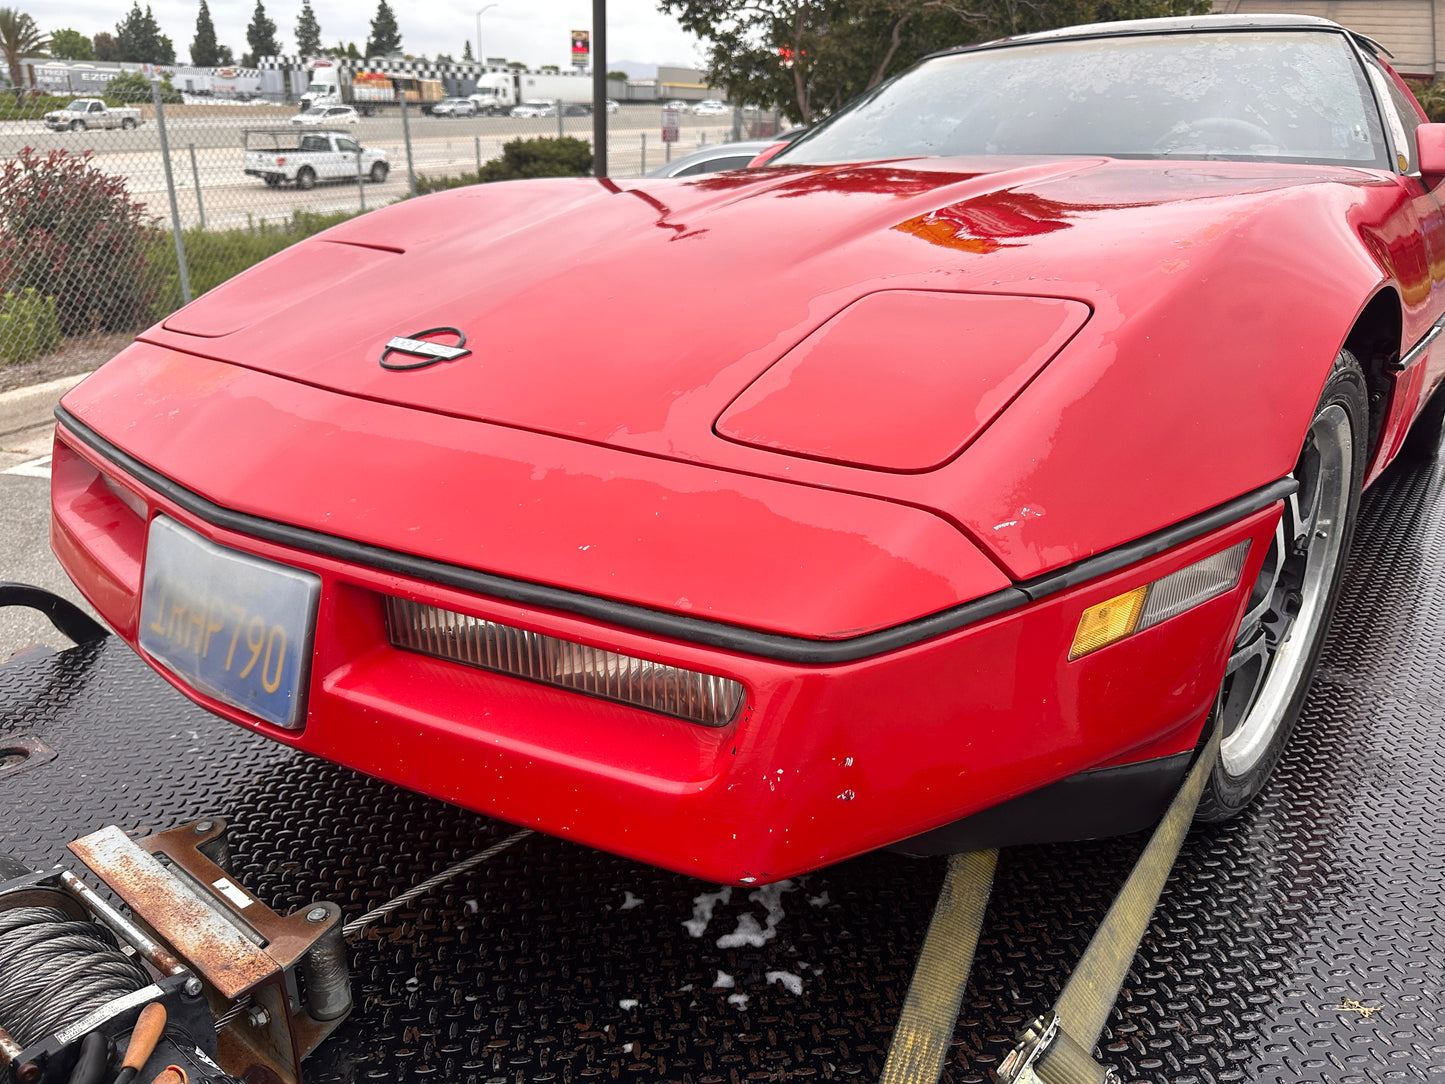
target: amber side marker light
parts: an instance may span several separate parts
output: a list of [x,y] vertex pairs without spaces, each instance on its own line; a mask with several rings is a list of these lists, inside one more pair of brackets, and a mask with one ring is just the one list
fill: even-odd
[[1072,661],[1159,623],[1231,590],[1237,584],[1251,543],[1246,540],[1166,576],[1089,607],[1082,613],[1068,657]]
[[744,686],[735,680],[680,668],[522,629],[400,598],[386,598],[390,642],[395,646],[453,662],[563,688],[671,716],[709,727],[725,727],[735,716],[744,698]]

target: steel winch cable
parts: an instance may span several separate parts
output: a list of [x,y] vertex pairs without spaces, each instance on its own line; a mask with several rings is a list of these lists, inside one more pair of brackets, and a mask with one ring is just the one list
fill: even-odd
[[143,988],[152,981],[139,965],[121,952],[113,934],[95,921],[74,919],[56,907],[22,906],[0,912],[0,1026],[24,1048],[79,1020],[117,998]]
[[468,858],[458,862],[400,894],[379,907],[345,924],[342,928],[344,936],[349,939],[363,932],[370,923],[387,916],[397,909],[471,870],[485,861],[523,839],[533,834],[532,830],[522,829]]

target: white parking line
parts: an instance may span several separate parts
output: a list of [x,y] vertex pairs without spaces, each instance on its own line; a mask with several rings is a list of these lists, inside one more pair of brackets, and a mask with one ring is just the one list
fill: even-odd
[[41,457],[23,462],[0,472],[4,474],[51,479],[51,455],[46,455]]

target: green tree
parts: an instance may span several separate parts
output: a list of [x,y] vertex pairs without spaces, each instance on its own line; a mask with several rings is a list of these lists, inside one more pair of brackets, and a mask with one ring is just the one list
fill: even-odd
[[371,23],[371,33],[365,47],[365,57],[387,56],[401,51],[401,37],[393,10],[385,0],[379,0],[377,11]]
[[544,72],[557,73],[561,72],[559,66],[554,64],[545,64],[540,66],[539,71]]
[[190,46],[190,53],[192,64],[198,67],[215,67],[221,65],[221,56],[214,26],[206,0],[200,0],[200,4],[195,29],[196,35]]
[[319,55],[322,50],[320,27],[309,0],[304,1],[296,23],[295,30],[298,52],[303,58]]
[[462,57],[462,62],[475,62],[475,57],[472,48],[471,42],[469,39],[465,42]]
[[92,40],[73,29],[59,29],[52,32],[49,45],[49,52],[52,57],[59,59],[82,60],[95,60]]
[[677,16],[682,27],[710,41],[709,78],[712,83],[726,87],[732,100],[743,104],[778,105],[797,121],[808,124],[933,51],[1005,35],[1097,21],[1208,12],[1210,0],[975,0],[964,7],[942,0],[751,0],[743,5],[731,0],[659,0],[660,8]]
[[92,43],[95,59],[99,61],[115,61],[119,59],[119,49],[115,36],[106,32],[98,32],[93,38]]
[[262,57],[281,55],[282,51],[276,39],[277,25],[266,14],[262,0],[257,0],[252,19],[246,30],[249,51],[243,55],[241,63],[245,67],[255,67]]
[[49,42],[48,36],[41,33],[30,15],[8,7],[0,7],[0,51],[4,56],[10,80],[18,103],[24,94],[24,81],[20,59],[25,57],[43,55]]
[[122,61],[161,64],[173,64],[176,58],[173,44],[169,38],[162,33],[149,5],[142,13],[137,0],[133,0],[133,8],[116,27],[116,59]]
[[606,73],[606,78],[610,81],[619,81],[626,82],[629,78],[628,74],[624,71],[618,70],[614,70]]

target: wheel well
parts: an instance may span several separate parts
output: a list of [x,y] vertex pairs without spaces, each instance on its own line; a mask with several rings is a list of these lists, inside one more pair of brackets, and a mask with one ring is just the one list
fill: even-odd
[[1390,397],[1394,382],[1387,367],[1400,357],[1402,328],[1401,304],[1398,294],[1390,287],[1379,291],[1363,309],[1343,344],[1358,360],[1364,372],[1367,385],[1370,423],[1369,461],[1373,462],[1390,404]]

